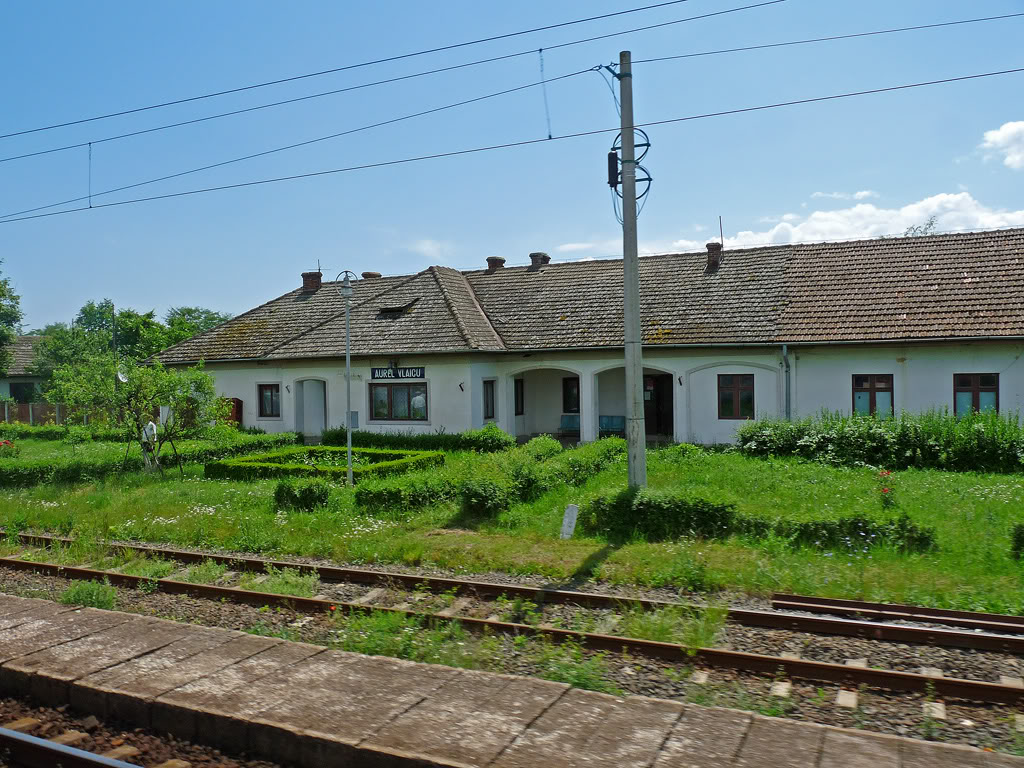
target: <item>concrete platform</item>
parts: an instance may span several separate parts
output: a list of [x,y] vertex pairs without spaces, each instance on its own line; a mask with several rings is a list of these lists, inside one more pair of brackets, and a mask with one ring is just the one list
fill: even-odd
[[75,609],[48,602],[0,595],[0,695],[27,695],[50,704],[68,704],[102,718],[116,718],[205,743],[307,768],[394,767],[602,768],[1024,768],[1024,759],[957,747],[640,697],[617,698],[545,681],[420,664],[329,650],[320,647],[96,609]]

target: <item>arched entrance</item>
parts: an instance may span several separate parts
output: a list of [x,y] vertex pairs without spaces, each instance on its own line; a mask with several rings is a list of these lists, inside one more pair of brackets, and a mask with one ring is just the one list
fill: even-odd
[[577,371],[556,367],[535,367],[509,374],[512,384],[511,388],[515,436],[522,439],[539,434],[549,434],[564,440],[581,440],[586,431],[587,416],[585,403],[590,400],[584,379]]
[[[654,441],[670,441],[675,439],[675,398],[674,373],[646,366],[643,370],[643,394],[645,429],[648,439]],[[604,370],[597,374],[597,400],[599,436],[624,435],[626,406],[625,369],[621,366]]]

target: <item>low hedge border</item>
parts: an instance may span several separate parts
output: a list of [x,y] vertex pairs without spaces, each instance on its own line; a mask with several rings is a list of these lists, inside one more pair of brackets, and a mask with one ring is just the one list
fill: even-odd
[[[490,453],[508,450],[516,446],[516,438],[502,430],[494,424],[487,424],[482,429],[451,433],[442,432],[424,433],[402,432],[379,432],[356,430],[352,431],[352,446],[363,448],[391,448],[413,450],[452,451],[474,451],[484,453]],[[346,446],[346,431],[344,427],[323,430],[321,437],[324,446]]]
[[799,521],[748,516],[737,512],[734,504],[714,502],[703,498],[665,491],[628,489],[595,497],[585,503],[579,517],[580,528],[583,533],[602,535],[613,540],[627,540],[637,538],[648,541],[662,541],[685,537],[724,539],[734,535],[758,539],[773,537],[787,540],[792,546],[829,550],[861,551],[877,545],[888,544],[904,552],[926,552],[936,549],[936,533],[934,527],[917,525],[904,513],[896,518],[879,519],[857,514],[831,519]]
[[[79,457],[72,454],[56,460],[50,459],[29,460],[20,458],[0,459],[0,487],[27,487],[46,482],[71,483],[97,479],[119,472],[124,464],[124,442],[116,445],[110,457],[96,458]],[[234,442],[226,443],[213,441],[206,445],[183,445],[178,451],[183,463],[202,463],[295,443],[296,433],[277,433],[265,435],[240,435]],[[139,471],[143,469],[142,455],[128,455],[127,471]],[[166,447],[161,459],[166,469],[174,460],[174,454]]]
[[[315,466],[288,460],[295,457],[328,452],[332,455],[345,457],[346,448],[320,447],[294,447],[263,454],[210,462],[205,465],[204,474],[207,479],[249,480],[282,477],[321,478],[343,483],[347,477],[347,466]],[[359,448],[353,450],[354,458],[377,458],[375,462],[353,466],[353,479],[356,483],[362,478],[402,473],[443,464],[445,459],[444,453],[437,451],[405,451]]]

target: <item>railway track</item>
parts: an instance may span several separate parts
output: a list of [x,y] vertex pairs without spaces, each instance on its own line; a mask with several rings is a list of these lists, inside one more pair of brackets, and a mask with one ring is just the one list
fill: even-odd
[[[52,738],[43,738],[31,735],[30,731],[43,724],[36,718],[23,718],[0,725],[0,758],[13,768],[116,768],[137,768],[138,764],[126,762],[119,758],[134,758],[140,754],[140,749],[129,745],[118,746],[99,754],[80,749],[74,746],[88,739],[88,733],[75,730],[66,730]],[[155,768],[190,768],[191,763],[183,760],[172,759],[150,764]]]
[[[944,697],[1003,704],[1024,704],[1024,688],[1016,678],[995,682],[946,676],[937,670],[910,672],[794,657],[714,648],[686,648],[681,645],[629,637],[609,631],[579,631],[553,625],[540,609],[529,623],[490,612],[498,602],[541,609],[552,606],[613,612],[631,607],[649,611],[690,608],[683,603],[643,599],[626,599],[602,594],[306,564],[130,545],[115,545],[119,548],[188,565],[212,561],[238,572],[272,573],[274,569],[293,569],[304,574],[315,574],[322,584],[346,585],[347,599],[328,596],[298,597],[213,584],[198,584],[172,579],[158,579],[16,558],[0,558],[0,566],[74,579],[107,580],[113,585],[261,606],[279,607],[304,613],[381,611],[438,620],[457,620],[472,631],[544,636],[557,642],[572,641],[590,650],[623,651],[676,664],[700,663],[706,666],[832,683],[855,689],[861,685],[903,692],[924,692]],[[1019,635],[888,624],[857,619],[736,609],[728,611],[728,622],[745,627],[839,636],[898,643],[911,643],[1017,655],[1024,652],[1024,624]],[[825,609],[856,610],[853,606],[812,602],[818,598],[778,600],[806,614]],[[22,534],[26,546],[49,547],[70,543],[61,537]],[[423,594],[444,595],[449,602],[440,609],[417,610]],[[855,608],[861,612],[875,610],[879,619],[886,609],[864,605]],[[967,621],[984,621],[974,616],[945,617]],[[368,589],[355,596],[353,585]],[[1008,627],[1012,622],[999,620],[993,623]]]

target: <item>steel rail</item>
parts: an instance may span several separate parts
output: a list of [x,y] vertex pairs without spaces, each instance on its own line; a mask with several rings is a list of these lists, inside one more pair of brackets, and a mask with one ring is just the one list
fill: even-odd
[[384,612],[436,621],[456,621],[472,631],[545,637],[557,642],[574,642],[589,650],[627,652],[674,663],[700,662],[709,666],[841,684],[854,687],[861,684],[896,691],[913,692],[932,691],[939,696],[1013,705],[1024,703],[1024,689],[1000,684],[887,670],[853,667],[845,665],[707,648],[688,648],[681,645],[648,640],[485,619],[426,613],[407,609],[256,592],[242,589],[150,578],[84,568],[72,567],[0,557],[0,566],[77,579],[98,580],[107,579],[113,585],[134,588],[143,586],[169,593],[216,600],[226,599],[251,605],[280,607],[305,612],[332,612],[340,609],[352,613]]
[[899,604],[893,604],[811,596],[777,593],[772,596],[772,607],[788,610],[799,610],[818,613],[829,613],[841,615],[853,615],[881,620],[905,620],[934,623],[1000,632],[1024,633],[1024,616],[929,608]]
[[[693,606],[679,602],[615,596],[550,588],[457,579],[344,567],[326,566],[240,556],[199,553],[189,551],[127,544],[114,544],[114,549],[156,556],[188,564],[198,564],[209,560],[236,570],[263,573],[270,567],[278,569],[288,568],[315,575],[323,582],[368,584],[378,586],[399,586],[412,590],[426,588],[434,592],[495,598],[502,597],[521,598],[537,603],[570,604],[588,608],[620,610],[625,606],[653,610]],[[1024,654],[1024,626],[1009,630],[999,625],[986,627],[994,632],[1010,631],[1011,635],[970,632],[879,623],[872,621],[829,618],[745,609],[729,609],[727,621],[746,626],[800,632],[845,636],[884,641]],[[43,534],[21,534],[21,541],[37,546],[49,547],[56,543],[69,544],[71,539]],[[794,610],[811,610],[802,604]]]
[[58,766],[62,768],[138,768],[131,764],[53,742],[26,734],[0,727],[0,756],[5,756],[8,764],[24,768],[54,768]]

